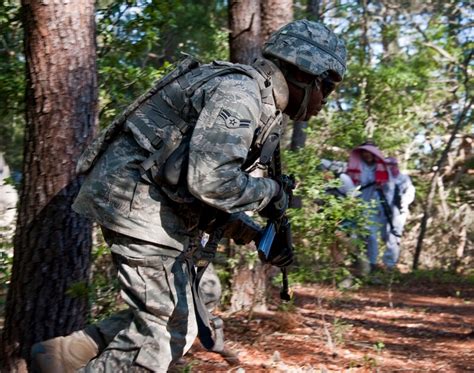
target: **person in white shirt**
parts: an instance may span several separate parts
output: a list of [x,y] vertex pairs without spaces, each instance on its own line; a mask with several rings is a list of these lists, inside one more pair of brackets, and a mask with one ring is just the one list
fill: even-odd
[[[378,240],[379,234],[381,235],[387,221],[387,213],[388,207],[386,202],[385,191],[386,185],[389,180],[389,175],[384,155],[376,145],[371,142],[367,142],[358,146],[351,151],[346,173],[350,176],[354,184],[360,193],[358,197],[369,204],[369,206],[366,211],[367,227],[368,233],[364,238],[366,249],[366,254],[370,267],[371,272],[376,271],[378,267],[377,262],[379,254]],[[360,271],[365,273],[365,269]]]
[[389,157],[384,160],[388,167],[391,182],[387,183],[387,190],[386,194],[390,206],[391,216],[391,223],[388,219],[385,229],[382,232],[382,238],[386,245],[386,249],[382,260],[386,267],[390,269],[394,268],[398,261],[400,254],[400,247],[401,239],[406,221],[409,213],[409,205],[415,200],[415,189],[410,177],[406,174],[400,172],[398,165],[398,161],[393,157]]

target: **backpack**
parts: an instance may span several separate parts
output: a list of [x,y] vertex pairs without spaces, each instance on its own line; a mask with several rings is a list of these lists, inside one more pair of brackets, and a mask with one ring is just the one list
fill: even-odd
[[76,169],[76,174],[87,174],[89,170],[93,167],[96,161],[100,156],[105,151],[116,135],[120,133],[127,118],[134,111],[144,102],[165,86],[174,81],[181,76],[200,66],[200,62],[191,56],[187,55],[172,71],[156,82],[149,90],[139,97],[130,105],[105,129],[99,135],[85,150],[80,157]]

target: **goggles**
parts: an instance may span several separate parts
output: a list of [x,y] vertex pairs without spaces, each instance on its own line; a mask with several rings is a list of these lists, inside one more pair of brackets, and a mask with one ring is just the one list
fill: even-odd
[[337,84],[334,80],[330,78],[329,74],[326,72],[320,75],[315,79],[320,87],[323,97],[323,98],[327,98],[335,89],[337,85]]
[[304,97],[300,105],[300,108],[297,113],[293,119],[297,121],[305,118],[312,91],[315,89],[320,89],[324,100],[335,90],[337,84],[334,80],[330,78],[329,74],[326,72],[315,78],[312,82],[304,83],[297,80],[291,77],[287,78],[292,84],[304,90]]

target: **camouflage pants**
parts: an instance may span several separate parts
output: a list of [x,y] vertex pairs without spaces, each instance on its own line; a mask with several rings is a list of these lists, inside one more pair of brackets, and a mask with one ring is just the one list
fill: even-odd
[[[197,335],[197,326],[192,295],[190,265],[181,255],[177,257],[162,255],[133,258],[118,254],[122,251],[121,245],[142,245],[147,244],[136,240],[123,238],[112,244],[111,248],[118,271],[118,277],[121,287],[121,295],[131,310],[101,322],[97,327],[107,345],[102,353],[90,362],[81,372],[137,372],[141,371],[164,372],[189,350]],[[107,339],[115,335],[110,343]]]

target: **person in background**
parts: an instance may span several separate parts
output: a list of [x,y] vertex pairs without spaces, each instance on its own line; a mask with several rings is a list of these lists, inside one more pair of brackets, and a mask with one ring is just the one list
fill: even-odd
[[379,269],[377,262],[379,253],[378,240],[379,234],[387,223],[387,216],[390,215],[388,203],[384,193],[384,188],[389,180],[389,175],[384,156],[378,147],[373,142],[366,142],[355,148],[351,151],[348,162],[347,173],[351,178],[355,186],[359,188],[359,197],[370,205],[366,213],[368,225],[367,226],[369,233],[365,238],[367,258],[370,266],[370,273]]
[[384,162],[387,164],[390,176],[390,181],[387,185],[387,190],[386,194],[388,199],[391,213],[391,221],[388,220],[386,225],[382,232],[382,238],[386,245],[386,249],[382,259],[385,266],[389,269],[393,269],[396,265],[399,259],[401,238],[403,234],[404,227],[409,213],[409,207],[415,198],[415,189],[410,177],[406,174],[400,172],[397,159],[392,157],[387,157]]

